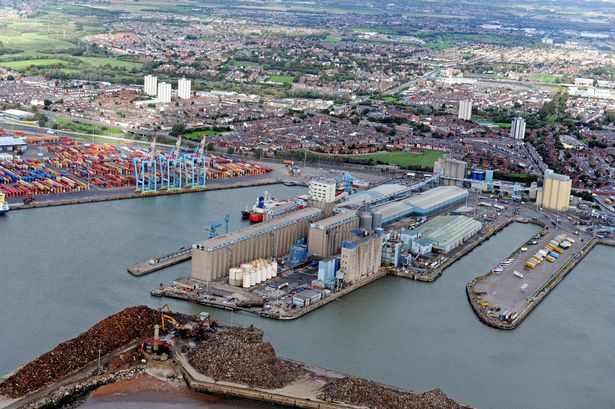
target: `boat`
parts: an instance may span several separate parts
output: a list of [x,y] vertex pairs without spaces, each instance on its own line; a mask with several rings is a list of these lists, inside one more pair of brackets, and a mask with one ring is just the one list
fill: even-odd
[[8,213],[10,209],[9,206],[8,202],[6,200],[6,194],[0,191],[0,215],[2,215]]
[[[305,207],[304,202],[296,199],[292,200],[277,200],[269,195],[267,191],[265,191],[264,195],[257,198],[254,204],[249,212],[248,217],[251,223],[261,223],[265,218],[265,214],[269,214],[274,216],[282,214]],[[244,211],[242,211],[242,217],[244,217]]]
[[246,209],[241,211],[243,221],[244,220],[248,220],[250,217],[250,212],[246,205]]

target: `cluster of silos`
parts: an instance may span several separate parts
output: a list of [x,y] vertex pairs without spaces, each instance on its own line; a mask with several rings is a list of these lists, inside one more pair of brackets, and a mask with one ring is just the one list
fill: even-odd
[[278,270],[278,266],[276,261],[271,261],[263,259],[259,259],[248,263],[244,263],[239,267],[229,268],[229,285],[247,288],[260,284],[277,276]]
[[369,213],[365,212],[360,215],[359,220],[359,227],[363,229],[375,230],[376,229],[382,227],[383,219],[383,213],[379,212],[375,212]]

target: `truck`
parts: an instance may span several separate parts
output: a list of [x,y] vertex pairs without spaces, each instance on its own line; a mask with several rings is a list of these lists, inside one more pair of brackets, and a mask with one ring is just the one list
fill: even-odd
[[548,251],[544,249],[540,249],[539,251],[538,249],[538,254],[544,257],[546,257],[548,253]]
[[567,249],[571,247],[571,245],[568,241],[564,241],[560,243],[560,247],[564,249]]
[[556,259],[549,255],[544,258],[548,261],[548,262],[553,263],[555,260]]
[[523,277],[525,276],[521,273],[515,270],[513,274],[517,277],[521,279],[525,278]]
[[561,256],[556,252],[553,251],[549,253],[550,256],[556,259],[557,259]]
[[536,267],[536,263],[530,260],[529,260],[525,263],[525,267],[528,268],[535,269]]
[[560,254],[563,254],[563,249],[559,247],[555,247],[554,250],[556,252]]

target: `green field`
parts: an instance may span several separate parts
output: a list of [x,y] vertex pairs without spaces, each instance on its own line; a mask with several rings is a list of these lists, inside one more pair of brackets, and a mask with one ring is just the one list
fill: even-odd
[[443,152],[438,150],[432,150],[424,149],[421,153],[401,152],[384,152],[355,155],[350,155],[355,158],[366,159],[371,159],[391,165],[396,165],[401,167],[418,166],[432,168],[435,161],[439,159],[442,156]]
[[71,130],[76,132],[87,133],[99,134],[104,135],[123,135],[125,132],[118,128],[100,125],[96,125],[58,117],[54,117],[50,119],[52,119],[57,128],[62,129],[66,129]]
[[25,70],[31,66],[42,67],[57,65],[61,66],[69,64],[69,62],[57,59],[31,59],[33,60],[28,60],[5,62],[1,62],[0,66],[11,69],[18,70]]
[[268,77],[268,80],[272,82],[283,83],[285,84],[293,82],[295,78],[293,76],[277,75],[273,75]]
[[199,141],[202,139],[203,135],[211,136],[223,133],[222,131],[208,130],[203,130],[199,131],[194,131],[189,133],[183,134],[181,136],[186,139],[195,141]]
[[259,67],[260,65],[259,63],[255,62],[236,60],[232,60],[227,63],[227,65],[232,65],[239,68],[252,67]]
[[134,62],[126,61],[108,57],[76,57],[81,61],[86,64],[93,67],[100,67],[108,65],[114,68],[124,68],[128,69],[137,68],[141,68],[143,64]]
[[553,84],[557,83],[557,80],[561,79],[563,75],[554,74],[550,74],[544,73],[546,74],[531,74],[525,75],[522,77],[532,80],[548,84]]
[[338,42],[342,40],[343,38],[342,36],[332,35],[328,35],[322,40],[325,42]]

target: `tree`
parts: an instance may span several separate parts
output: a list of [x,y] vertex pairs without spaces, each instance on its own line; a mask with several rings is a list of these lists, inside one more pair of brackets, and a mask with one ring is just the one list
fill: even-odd
[[44,99],[44,107],[46,108],[50,106],[53,102],[52,101],[48,99]]
[[212,144],[211,142],[207,144],[207,150],[210,151],[214,151],[215,148],[213,142]]
[[170,132],[170,135],[174,136],[178,136],[182,134],[186,129],[185,125],[180,123],[174,125],[173,126]]
[[235,153],[235,149],[231,146],[229,146],[227,150],[227,154],[231,155]]

